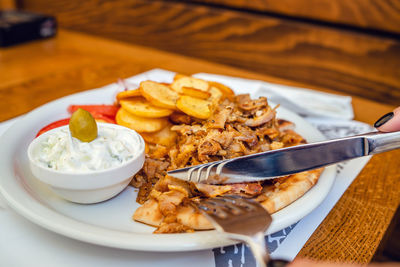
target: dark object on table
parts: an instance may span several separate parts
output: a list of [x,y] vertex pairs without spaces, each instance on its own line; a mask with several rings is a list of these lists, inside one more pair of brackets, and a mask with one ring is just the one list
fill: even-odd
[[373,262],[400,262],[400,205],[396,211],[395,215],[393,217],[389,226],[386,231],[384,236],[381,242],[372,259]]
[[56,20],[54,17],[50,16],[21,11],[13,10],[7,11],[0,11],[0,47],[5,47],[29,41],[51,37],[56,34]]

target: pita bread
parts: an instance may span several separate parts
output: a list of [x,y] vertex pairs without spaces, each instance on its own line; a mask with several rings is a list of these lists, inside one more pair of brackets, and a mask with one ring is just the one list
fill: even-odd
[[177,220],[178,222],[191,228],[197,230],[209,230],[214,228],[207,218],[201,213],[193,207],[189,205],[184,205],[186,206],[182,206],[177,209]]
[[[270,213],[276,212],[297,200],[316,184],[321,174],[323,169],[316,169],[276,179],[273,183],[264,186],[261,194],[254,198],[257,201]],[[195,230],[204,230],[213,229],[213,227],[206,217],[192,206],[186,202],[175,203],[176,205],[176,221],[181,224]],[[137,209],[133,216],[134,220],[157,227],[161,225],[164,217],[161,211],[159,202],[155,198],[151,198],[145,202],[145,204]],[[226,192],[229,190],[225,190],[228,185],[220,185],[225,189],[220,192]]]
[[160,210],[158,201],[152,198],[147,201],[134,212],[133,218],[136,222],[137,221],[153,226],[158,227],[161,223],[163,220],[163,216]]
[[287,206],[302,196],[310,189],[315,185],[319,178],[322,172],[322,169],[315,170],[299,173],[282,178],[278,178],[279,180],[278,182],[271,185],[265,186],[261,195],[256,198],[256,201],[260,202],[263,207],[270,213],[274,213]]

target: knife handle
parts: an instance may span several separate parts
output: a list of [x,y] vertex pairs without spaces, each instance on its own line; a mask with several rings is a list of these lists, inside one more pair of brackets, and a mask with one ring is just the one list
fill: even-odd
[[392,132],[388,133],[380,132],[374,132],[370,133],[364,134],[362,136],[366,138],[368,146],[367,155],[372,155],[388,151],[395,149],[400,148],[400,132]]

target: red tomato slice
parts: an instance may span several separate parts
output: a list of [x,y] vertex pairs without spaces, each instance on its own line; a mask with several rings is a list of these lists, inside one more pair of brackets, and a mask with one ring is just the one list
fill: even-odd
[[68,108],[68,112],[72,114],[74,112],[78,109],[81,108],[89,112],[93,115],[94,113],[103,115],[111,118],[114,119],[119,108],[117,106],[111,105],[70,105]]
[[[69,124],[70,118],[65,118],[67,119],[62,119],[51,123],[44,127],[40,130],[39,131],[36,136],[37,137],[42,134],[50,130]],[[94,118],[97,122],[101,122],[110,123],[116,124],[116,121],[113,119],[108,117],[101,114],[91,113]]]
[[[119,108],[115,106],[111,105],[71,105],[67,108],[71,114],[79,108],[84,109],[91,113],[91,114],[97,122],[101,122],[110,123],[116,124],[115,117],[116,113]],[[69,124],[70,118],[65,118],[67,119],[62,119],[51,123],[44,127],[37,133],[36,137],[52,129]]]
[[36,136],[37,137],[46,132],[52,129],[60,127],[66,125],[68,125],[70,120],[69,118],[65,118],[67,119],[62,119],[51,123],[44,127],[40,130],[39,131]]

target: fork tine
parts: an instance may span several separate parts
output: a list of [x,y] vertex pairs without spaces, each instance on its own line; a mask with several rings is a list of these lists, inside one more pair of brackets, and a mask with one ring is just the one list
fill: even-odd
[[202,166],[196,170],[199,170],[197,171],[196,182],[199,183],[200,183],[201,179],[202,180],[201,178],[202,170],[206,167],[208,166]]
[[270,214],[257,202],[253,200],[249,199],[244,199],[240,197],[228,196],[223,197],[227,200],[234,202],[237,205],[244,208],[249,211],[255,211],[257,210],[262,211],[266,214],[263,215],[266,216],[271,220],[272,220],[272,218]]
[[206,164],[198,166],[194,166],[190,168],[187,168],[186,175],[187,175],[185,180],[190,182],[194,182],[198,183],[202,181],[202,180],[206,180],[208,176],[206,174],[205,178],[203,174],[203,169],[207,167],[208,170],[208,167],[213,164],[209,163],[211,164]]
[[217,163],[212,163],[214,164],[210,164],[207,168],[207,171],[206,172],[204,181],[207,181],[209,179],[211,172],[211,171],[214,167],[218,165]]
[[220,217],[218,218],[224,219],[228,217],[227,211],[223,206],[219,206],[212,202],[204,202],[198,205],[198,206],[209,215],[212,216],[214,215]]
[[199,208],[215,227],[219,231],[224,232],[233,239],[240,240],[247,243],[251,249],[260,266],[265,266],[269,259],[264,237],[264,232],[269,225],[272,219],[268,212],[258,203],[252,200],[229,196],[225,196],[223,197],[219,197],[203,199],[195,203]]
[[[259,203],[254,201],[255,200],[248,199],[244,199],[240,197],[230,196],[226,196],[222,197],[217,197],[211,198],[208,200],[213,201],[223,201],[218,203],[222,204],[220,205],[227,204],[231,206],[238,206],[243,208],[248,211],[251,211],[260,210],[264,211],[264,209]],[[269,215],[266,211],[264,212]]]
[[238,205],[233,201],[226,198],[220,198],[216,197],[216,198],[207,199],[209,200],[207,202],[212,204],[215,205],[215,208],[224,210],[224,212],[226,212],[230,213],[234,215],[238,215],[247,211],[248,210]]
[[188,181],[192,181],[192,176],[193,172],[197,169],[196,168],[192,168],[187,172],[188,178],[187,179]]

